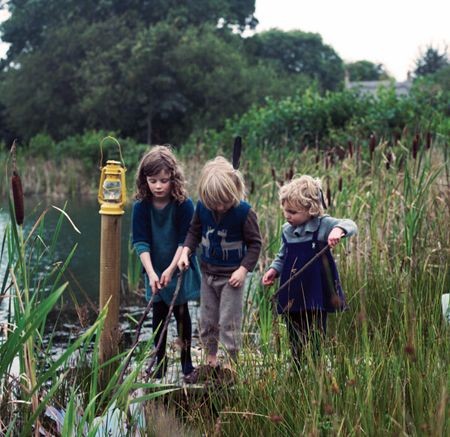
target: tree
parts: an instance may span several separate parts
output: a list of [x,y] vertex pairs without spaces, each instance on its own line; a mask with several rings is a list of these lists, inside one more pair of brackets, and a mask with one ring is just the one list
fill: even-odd
[[321,36],[319,34],[303,32],[298,30],[286,32],[275,29],[256,34],[247,40],[247,49],[250,55],[254,56],[255,58],[269,60],[275,63],[280,69],[293,75],[304,75],[318,82],[319,86],[324,90],[335,90],[342,86],[344,78],[344,70],[343,61],[331,47],[323,43]]
[[[88,102],[89,107],[83,105],[89,113],[101,115],[108,107],[108,97],[113,89],[127,102],[126,111],[133,107],[134,121],[126,133],[146,142],[176,142],[184,140],[193,129],[220,128],[228,117],[242,113],[253,103],[263,103],[267,95],[282,97],[294,92],[294,87],[299,87],[299,82],[283,77],[272,67],[258,63],[252,66],[241,49],[241,38],[229,31],[206,25],[177,29],[166,22],[161,22],[149,28],[144,28],[136,36],[127,52],[127,62],[110,62],[119,51],[114,47],[110,52],[101,49],[92,52],[82,69],[88,85],[83,102]],[[119,105],[113,102],[113,109],[106,111],[111,114]],[[122,130],[126,127],[122,120]]]
[[362,60],[351,63],[347,63],[345,67],[348,73],[350,81],[376,81],[389,79],[389,76],[385,70],[383,64],[375,64],[366,60]]
[[431,46],[428,46],[425,53],[421,54],[415,62],[416,66],[414,72],[416,76],[425,76],[436,72],[449,64],[449,59],[446,46],[442,53],[439,49]]
[[105,21],[113,17],[124,17],[131,29],[142,24],[149,26],[164,20],[167,20],[177,27],[203,24],[208,23],[215,25],[220,21],[223,26],[236,26],[242,30],[247,27],[252,28],[258,23],[254,15],[255,7],[255,0],[197,0],[189,2],[181,2],[177,0],[8,0],[8,8],[11,15],[0,27],[3,41],[11,44],[8,53],[8,62],[14,61],[20,53],[36,50],[44,44],[48,33],[56,28],[69,26],[79,21],[89,24]]
[[44,42],[42,50],[24,53],[17,57],[14,65],[9,67],[4,73],[4,79],[0,91],[1,100],[7,109],[8,124],[25,139],[29,138],[39,132],[51,133],[56,138],[62,138],[79,130],[83,124],[83,116],[76,108],[80,87],[78,64],[73,60],[78,60],[84,56],[84,46],[73,36],[82,34],[83,24],[79,23],[78,27],[69,28],[65,27],[50,32]]

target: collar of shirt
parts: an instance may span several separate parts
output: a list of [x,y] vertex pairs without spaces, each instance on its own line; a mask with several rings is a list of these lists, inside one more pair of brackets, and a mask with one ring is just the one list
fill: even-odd
[[294,237],[302,237],[306,235],[306,233],[313,233],[319,228],[320,224],[320,218],[318,217],[313,217],[305,223],[299,226],[295,227],[291,225],[287,224],[287,232],[291,234]]

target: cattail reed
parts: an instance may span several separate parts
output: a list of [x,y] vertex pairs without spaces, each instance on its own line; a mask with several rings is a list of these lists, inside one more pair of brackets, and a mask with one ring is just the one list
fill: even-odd
[[370,159],[372,162],[374,152],[376,145],[376,138],[374,134],[371,134],[370,136],[369,143]]
[[275,181],[276,183],[277,179],[275,168],[272,167],[271,169],[271,173],[273,181]]
[[350,158],[354,157],[353,156],[353,151],[354,151],[353,147],[353,143],[350,139],[348,142],[348,150]]
[[415,158],[416,160],[419,147],[419,134],[416,134],[414,137],[412,147],[412,154],[414,160]]
[[329,185],[327,188],[326,194],[327,200],[327,204],[329,208],[331,205],[331,191]]
[[283,422],[283,417],[280,415],[272,413],[272,414],[269,415],[269,420],[274,423],[279,423]]
[[330,151],[329,153],[328,151],[329,158],[329,162],[331,167],[333,167],[335,162],[335,158],[334,154]]
[[339,146],[338,146],[336,147],[335,148],[335,152],[339,160],[344,160],[346,156],[346,151],[343,147]]
[[22,225],[24,220],[24,207],[23,192],[21,180],[19,175],[14,169],[11,179],[11,183],[15,212],[16,222],[18,225]]
[[288,181],[292,180],[292,179],[294,175],[294,165],[292,162],[291,165],[287,173],[286,174],[286,180]]
[[21,179],[17,171],[16,164],[16,142],[15,139],[11,148],[12,164],[12,169],[11,184],[14,206],[16,222],[19,226],[23,224],[24,218],[24,201],[22,184]]
[[388,151],[386,154],[386,169],[389,170],[391,166],[391,164],[393,160],[393,155],[391,151]]
[[342,187],[343,183],[342,177],[339,177],[338,184],[338,191],[340,192],[342,191]]
[[416,353],[414,345],[409,341],[405,347],[404,349],[405,353],[408,357],[410,359],[413,361],[416,361]]
[[426,135],[426,150],[429,150],[431,148],[432,136],[430,132],[428,131]]

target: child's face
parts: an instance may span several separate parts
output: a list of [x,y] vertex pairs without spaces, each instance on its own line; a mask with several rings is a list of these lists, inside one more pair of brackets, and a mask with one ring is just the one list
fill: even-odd
[[214,207],[214,211],[215,211],[220,214],[222,214],[226,212],[234,206],[234,202],[227,202],[229,203],[216,204]]
[[148,186],[154,198],[160,200],[165,200],[171,197],[172,184],[170,174],[167,170],[161,170],[160,172],[154,175],[148,176],[146,178]]
[[284,216],[289,224],[295,227],[301,225],[305,223],[311,219],[311,215],[307,211],[306,209],[296,209],[292,208],[292,206],[287,204],[283,204],[282,207]]

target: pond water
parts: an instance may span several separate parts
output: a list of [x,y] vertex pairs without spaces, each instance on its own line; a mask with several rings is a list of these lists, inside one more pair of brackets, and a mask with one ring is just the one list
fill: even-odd
[[[74,245],[78,244],[75,254],[69,266],[67,280],[72,278],[74,283],[72,288],[76,295],[81,301],[85,301],[85,293],[93,302],[98,302],[99,276],[100,234],[100,223],[99,206],[96,198],[83,197],[68,200],[65,210],[81,233],[77,233],[67,219],[64,219],[57,243],[56,251],[60,260],[65,260]],[[31,197],[26,197],[25,202],[25,221],[24,226],[26,235],[28,233],[42,212],[48,207],[51,208],[45,217],[45,232],[51,238],[61,213],[51,207],[53,205],[63,210],[66,200]],[[121,271],[126,272],[128,244],[130,233],[131,211],[131,205],[128,205],[122,219],[122,242]],[[3,199],[0,211],[0,235],[3,236],[6,224],[9,220],[9,214],[7,202]]]
[[[39,217],[46,208],[51,207],[45,218],[45,234],[50,242],[61,213],[50,206],[53,205],[66,211],[75,225],[79,229],[80,234],[76,232],[68,220],[64,219],[59,237],[56,246],[57,259],[61,261],[65,260],[75,244],[79,244],[71,261],[64,280],[69,282],[69,286],[80,304],[90,301],[98,307],[99,279],[100,232],[100,223],[99,206],[96,198],[76,198],[68,200],[65,208],[65,199],[55,199],[28,197],[25,201],[25,220],[24,227],[26,236]],[[120,326],[126,345],[133,340],[135,334],[134,327],[129,324],[129,315],[139,321],[146,304],[143,298],[128,294],[121,297],[121,309]],[[70,297],[66,294],[65,299],[67,303],[65,313],[60,328],[55,333],[53,353],[57,356],[69,339],[79,334],[80,325]],[[127,270],[128,244],[130,236],[131,216],[131,204],[128,204],[122,217],[121,268],[122,276]],[[7,201],[3,198],[0,207],[0,239],[4,236],[6,227],[9,222],[9,210]],[[147,340],[151,335],[151,312],[141,332],[141,340]],[[0,303],[0,323],[7,321],[8,299],[3,299]],[[194,332],[197,331],[197,304],[190,305]],[[1,260],[0,269],[0,281],[3,281],[7,263],[7,256],[5,253]],[[169,328],[169,341],[173,341],[176,337],[175,323],[170,323]]]

